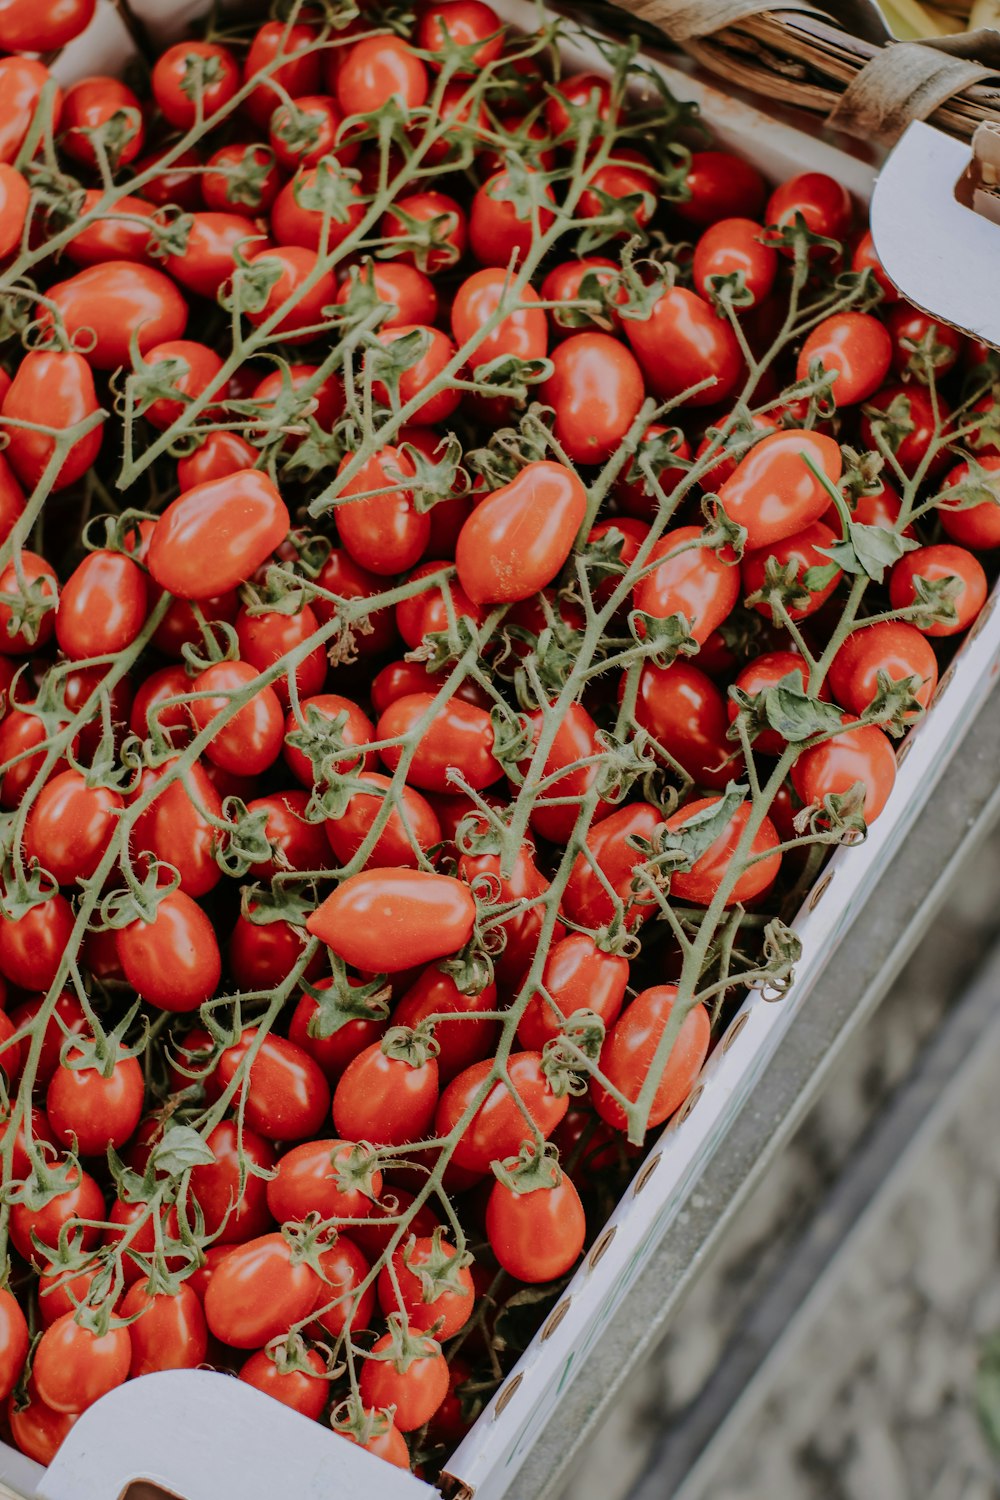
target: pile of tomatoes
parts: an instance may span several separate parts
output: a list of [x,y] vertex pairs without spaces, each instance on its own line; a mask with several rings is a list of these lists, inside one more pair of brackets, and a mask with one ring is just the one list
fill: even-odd
[[433,1476],[537,1325],[631,1173],[645,1137],[682,1107],[713,1043],[748,987],[788,988],[799,947],[789,923],[830,846],[860,838],[891,796],[897,740],[930,704],[947,651],[982,611],[989,586],[980,555],[1000,546],[1000,421],[994,356],[899,299],[842,185],[812,171],[773,187],[743,159],[718,150],[633,48],[602,39],[603,72],[574,69],[566,23],[517,32],[481,0],[422,0],[415,18],[336,0],[292,4],[266,22],[179,40],[129,74],[58,85],[41,59],[88,27],[95,0],[8,0],[0,6],[0,828],[0,1241],[0,1389],[9,1439],[44,1464],[86,1407],[131,1376],[203,1363],[231,1373],[392,1462]]

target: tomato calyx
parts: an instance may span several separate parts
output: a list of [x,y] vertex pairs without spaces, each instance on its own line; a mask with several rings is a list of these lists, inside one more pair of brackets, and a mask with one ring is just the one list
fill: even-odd
[[511,1157],[492,1163],[491,1169],[496,1179],[512,1192],[519,1195],[558,1187],[564,1178],[559,1162],[559,1150],[552,1142],[545,1141],[539,1149],[534,1141],[524,1141],[517,1157]]
[[546,1042],[542,1050],[541,1070],[555,1098],[563,1098],[567,1095],[582,1096],[587,1090],[590,1067],[597,1063],[605,1033],[604,1023],[591,1011],[579,1010],[566,1020],[559,1035]]
[[357,1191],[373,1201],[378,1200],[381,1175],[377,1148],[367,1141],[348,1143],[340,1143],[330,1151],[330,1163],[332,1170],[332,1178],[339,1193],[347,1194]]
[[388,1334],[383,1349],[368,1352],[366,1359],[390,1363],[399,1374],[405,1374],[415,1362],[437,1356],[440,1352],[440,1346],[434,1338],[426,1333],[410,1330],[405,1314],[391,1311],[387,1316]]
[[28,647],[38,643],[45,618],[58,607],[53,578],[46,572],[32,578],[26,576],[21,566],[22,553],[17,553],[13,563],[16,588],[0,591],[0,603],[8,613],[6,632],[10,638],[20,637]]
[[935,625],[953,626],[959,618],[957,604],[965,588],[962,580],[953,575],[936,579],[926,578],[917,573],[912,580],[914,602],[904,608],[893,612],[893,618],[910,621],[918,630],[926,630]]
[[328,1038],[350,1022],[359,1020],[380,1022],[388,1019],[390,1012],[391,989],[384,975],[378,975],[364,984],[348,977],[346,968],[336,955],[331,955],[333,963],[332,981],[316,986],[303,978],[301,988],[317,1003],[307,1023],[307,1035],[320,1039]]
[[264,1351],[280,1375],[300,1373],[314,1379],[318,1378],[332,1380],[342,1373],[342,1367],[328,1368],[320,1376],[308,1356],[313,1345],[307,1344],[301,1333],[293,1332],[266,1344]]
[[437,1056],[441,1045],[435,1040],[433,1024],[428,1021],[422,1021],[414,1028],[399,1026],[390,1028],[380,1040],[381,1052],[388,1058],[405,1063],[413,1069],[422,1067],[431,1059]]
[[655,616],[639,609],[629,611],[628,622],[632,638],[643,648],[642,654],[657,666],[664,668],[669,666],[680,656],[696,656],[699,650],[699,644],[692,634],[690,621],[680,612],[665,616]]
[[365,1407],[358,1396],[353,1393],[335,1406],[330,1415],[330,1426],[334,1432],[349,1437],[361,1447],[366,1447],[375,1439],[384,1436],[393,1429],[392,1408]]
[[433,1230],[430,1249],[421,1249],[419,1256],[415,1254],[417,1247],[417,1235],[411,1235],[402,1248],[401,1257],[404,1266],[420,1283],[422,1302],[431,1304],[448,1291],[465,1296],[466,1289],[459,1272],[473,1262],[473,1255],[466,1248],[460,1251],[449,1244],[446,1249],[443,1243],[444,1229],[439,1226]]
[[854,845],[867,839],[868,825],[864,815],[868,789],[864,782],[859,780],[842,793],[827,793],[820,802],[806,805],[794,816],[793,825],[798,835],[807,835],[828,843]]

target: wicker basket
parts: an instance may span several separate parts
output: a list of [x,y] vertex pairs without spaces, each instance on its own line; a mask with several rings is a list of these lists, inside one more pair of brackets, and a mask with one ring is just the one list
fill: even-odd
[[613,9],[625,10],[642,31],[664,34],[729,83],[821,115],[835,128],[864,139],[892,144],[911,120],[922,119],[958,136],[969,139],[982,121],[1000,122],[1000,30],[985,29],[927,42],[895,42],[873,0],[828,0],[822,4],[785,0],[778,8],[769,0],[616,0]]

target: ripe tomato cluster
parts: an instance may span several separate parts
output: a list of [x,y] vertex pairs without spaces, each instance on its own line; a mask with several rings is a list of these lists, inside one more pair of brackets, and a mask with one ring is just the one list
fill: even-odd
[[632,47],[605,45],[604,73],[565,71],[562,22],[519,35],[482,0],[422,0],[411,28],[375,7],[316,0],[146,58],[141,87],[102,75],[60,89],[40,59],[89,25],[94,0],[0,4],[0,690],[0,1162],[0,1239],[11,1268],[0,1294],[0,1392],[12,1441],[46,1463],[83,1409],[131,1376],[209,1362],[399,1465],[431,1475],[533,1331],[625,1182],[648,1131],[674,1116],[747,987],[788,988],[799,947],[789,923],[829,847],[861,837],[891,796],[897,739],[931,703],[945,654],[984,608],[984,555],[1000,546],[1000,374],[993,354],[899,300],[843,187],[815,171],[772,186],[745,160],[713,148]]

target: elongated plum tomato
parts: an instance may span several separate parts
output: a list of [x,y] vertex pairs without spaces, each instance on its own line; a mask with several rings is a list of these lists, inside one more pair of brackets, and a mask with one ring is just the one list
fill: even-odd
[[[326,1121],[330,1100],[329,1086],[317,1062],[298,1045],[284,1037],[267,1034],[261,1042],[257,1028],[248,1026],[236,1042],[221,1053],[217,1066],[206,1086],[208,1093],[216,1097],[228,1087],[241,1067],[245,1070],[236,1097],[243,1097],[245,1122],[267,1139],[277,1141],[296,1141],[316,1133]],[[247,1070],[244,1060],[255,1046],[256,1054]]]
[[[822,521],[815,521],[793,535],[744,554],[742,569],[743,594],[746,599],[762,591],[765,596],[754,603],[753,608],[768,619],[773,618],[773,605],[768,595],[767,573],[769,560],[774,559],[778,566],[779,576],[793,578],[802,592],[796,595],[796,602],[786,601],[788,616],[794,620],[799,620],[817,612],[841,582],[842,573],[831,561],[829,553],[838,541],[838,535]],[[818,586],[805,581],[814,569],[820,570]]]
[[376,1145],[401,1145],[418,1139],[426,1133],[433,1117],[438,1098],[439,1079],[436,1060],[417,1037],[401,1028],[393,1028],[381,1041],[373,1043],[351,1060],[336,1085],[333,1102],[333,1120],[338,1133],[345,1138],[366,1141]]
[[439,1238],[437,1244],[432,1237],[415,1237],[394,1251],[390,1266],[383,1267],[378,1279],[378,1299],[384,1313],[404,1312],[410,1329],[425,1331],[433,1329],[438,1339],[450,1338],[464,1326],[473,1310],[474,1292],[472,1276],[467,1266],[453,1264],[458,1253],[454,1246]]
[[812,367],[818,360],[826,372],[836,372],[831,393],[838,408],[866,401],[881,386],[888,372],[892,356],[892,341],[884,325],[870,314],[848,311],[824,319],[808,336],[799,355],[795,377],[800,381],[809,378]]
[[36,0],[3,0],[0,4],[0,48],[8,52],[46,53],[60,49],[86,29],[93,17],[96,7],[96,0],[57,0],[53,3],[39,5]]
[[586,514],[587,494],[577,476],[561,464],[545,460],[530,462],[511,482],[491,494],[477,506],[461,528],[456,549],[456,564],[460,584],[475,603],[501,603],[527,599],[551,582],[565,564]]
[[371,1165],[372,1153],[348,1141],[329,1138],[305,1142],[292,1148],[281,1157],[276,1172],[266,1184],[267,1205],[278,1223],[301,1222],[315,1211],[322,1218],[363,1219],[371,1216],[374,1202],[382,1192],[382,1173]]
[[187,301],[170,277],[156,268],[127,261],[109,260],[82,270],[49,290],[48,296],[60,314],[69,339],[90,328],[96,338],[84,356],[93,369],[109,371],[130,364],[133,338],[143,354],[165,341],[183,338],[188,316]]
[[11,1435],[19,1450],[38,1464],[49,1466],[71,1429],[79,1419],[79,1414],[57,1412],[44,1403],[38,1393],[35,1379],[29,1376],[26,1392],[26,1405],[20,1405],[12,1393],[6,1406]]
[[[420,734],[406,774],[407,782],[425,791],[448,793],[456,789],[450,775],[451,769],[458,769],[472,788],[482,790],[497,781],[504,772],[493,754],[494,740],[491,716],[482,708],[455,697],[434,713],[432,720]],[[428,716],[437,696],[432,692],[409,694],[394,701],[379,718],[376,728],[376,740],[402,739],[412,734],[416,725]],[[387,746],[379,753],[389,770],[395,771],[403,757],[403,744]]]
[[[737,675],[734,686],[752,697],[765,693],[792,675],[798,678],[797,689],[802,692],[808,691],[810,673],[807,663],[799,652],[791,650],[764,653],[748,662]],[[778,756],[782,754],[788,744],[784,736],[772,727],[760,730],[753,739],[754,748],[763,754]],[[727,709],[729,722],[735,722],[740,709],[737,701],[730,696]],[[825,682],[818,695],[827,701],[830,695]]]
[[166,49],[158,58],[152,72],[151,85],[156,102],[168,123],[181,131],[189,131],[200,114],[207,121],[235,96],[240,84],[239,66],[232,52],[222,45],[192,40],[178,43]]
[[[223,1120],[208,1133],[205,1143],[215,1156],[213,1162],[197,1164],[191,1171],[190,1189],[204,1216],[206,1232],[219,1244],[238,1243],[267,1231],[272,1218],[268,1204],[268,1179],[252,1170],[243,1170],[243,1161],[249,1169],[257,1168],[269,1173],[275,1167],[277,1154],[274,1144],[243,1122],[241,1128],[236,1121]],[[245,1179],[241,1190],[241,1172]],[[286,1217],[280,1214],[279,1223]]]
[[161,898],[151,922],[138,919],[116,932],[116,945],[119,961],[130,985],[151,1004],[163,1010],[181,1012],[194,1010],[215,993],[221,974],[221,957],[214,930],[208,918],[196,902],[178,889]]
[[731,780],[738,779],[741,762],[737,745],[727,740],[728,723],[724,695],[709,676],[693,663],[680,657],[664,669],[648,661],[642,668],[636,705],[636,720],[698,785],[722,788]]
[[806,806],[819,805],[828,794],[843,795],[859,782],[864,790],[864,819],[868,825],[878,817],[886,805],[895,781],[896,761],[891,742],[882,730],[872,725],[855,725],[845,717],[845,729],[826,741],[803,750],[791,768],[791,779],[795,791]]
[[492,1189],[487,1205],[485,1222],[490,1247],[503,1269],[520,1281],[533,1284],[551,1281],[566,1274],[582,1252],[586,1235],[586,1218],[579,1194],[572,1181],[556,1170],[554,1183],[525,1191],[497,1182]]
[[700,646],[727,618],[738,601],[740,590],[740,572],[730,548],[716,551],[701,544],[702,533],[700,527],[679,527],[664,534],[652,549],[648,560],[658,564],[635,585],[632,596],[635,609],[656,619],[679,615],[686,621],[689,633]]
[[[637,838],[649,841],[662,822],[661,812],[650,803],[632,803],[613,812],[588,831],[586,843],[590,858],[581,852],[574,864],[564,892],[562,907],[567,916],[581,926],[594,929],[609,925],[618,908],[607,887],[614,891],[620,903],[627,908],[626,925],[632,930],[655,911],[655,900],[646,886],[633,889],[634,869],[643,862],[643,854],[630,841]],[[599,868],[604,880],[595,872],[594,863]]]
[[439,1048],[437,1059],[440,1080],[444,1085],[465,1068],[491,1054],[498,1031],[497,1022],[487,1019],[476,1019],[479,1012],[495,1010],[497,1005],[496,985],[489,983],[478,994],[466,995],[461,992],[452,978],[435,965],[428,966],[393,1009],[393,1023],[413,1028],[430,1016],[456,1016],[457,1020],[439,1019],[434,1022],[434,1038]]
[[358,287],[372,291],[377,300],[392,309],[379,326],[383,330],[410,324],[435,324],[439,310],[438,293],[432,281],[423,271],[401,261],[380,263],[368,260],[355,270],[341,286],[335,299],[338,305],[348,304]]
[[517,1034],[520,1045],[529,1050],[539,1050],[562,1031],[562,1017],[568,1019],[581,1010],[590,1010],[597,1014],[608,1028],[613,1024],[621,1010],[628,981],[629,963],[623,956],[602,950],[588,933],[573,932],[555,943],[547,956],[542,975],[544,993],[537,991],[532,994],[518,1024]]
[[810,469],[809,463],[834,486],[842,474],[842,459],[838,443],[824,434],[800,429],[790,429],[769,435],[754,445],[719,489],[720,502],[730,520],[746,528],[748,548],[755,549],[793,535],[821,517],[830,505],[829,491]]
[[189,1283],[182,1283],[174,1292],[151,1295],[141,1282],[136,1282],[126,1295],[121,1308],[123,1318],[141,1314],[129,1326],[131,1349],[131,1378],[168,1369],[194,1369],[204,1360],[207,1348],[207,1331],[201,1300]]
[[396,1341],[391,1333],[377,1340],[362,1367],[359,1383],[360,1396],[365,1408],[394,1409],[394,1423],[399,1432],[415,1431],[430,1420],[447,1395],[449,1383],[448,1365],[435,1338],[421,1334],[412,1336],[416,1348],[398,1361],[392,1357]]
[[703,227],[734,217],[758,219],[763,211],[767,195],[767,187],[759,171],[741,157],[724,151],[706,150],[691,154],[685,181],[688,197],[672,204],[672,209],[687,222]]
[[118,1326],[103,1334],[96,1333],[76,1322],[74,1313],[66,1313],[46,1329],[35,1351],[32,1373],[41,1399],[53,1410],[78,1414],[127,1379],[131,1361],[131,1343],[128,1327]]
[[879,693],[879,672],[896,682],[911,677],[918,679],[913,695],[924,708],[929,706],[937,686],[938,666],[934,651],[925,636],[911,624],[903,621],[881,621],[851,633],[838,650],[830,666],[828,682],[835,701],[851,714],[862,715]]
[[[414,787],[404,786],[401,793],[403,817],[394,807],[365,862],[365,868],[416,866],[420,864],[420,854],[441,841],[440,823],[429,802]],[[352,794],[339,817],[326,819],[325,829],[330,848],[341,865],[348,865],[360,848],[380,812],[391,783],[389,777],[373,772],[361,772],[357,780],[371,787],[370,791],[359,789]]]
[[62,590],[55,622],[56,639],[64,654],[75,661],[102,655],[112,655],[127,648],[136,638],[145,622],[147,607],[147,587],[145,575],[136,563],[125,554],[101,549],[88,554],[73,571]]
[[230,715],[231,697],[256,682],[258,669],[242,661],[228,660],[214,663],[194,678],[191,687],[194,693],[211,692],[213,696],[191,700],[191,714],[200,732],[219,724],[205,748],[206,760],[235,775],[256,776],[267,770],[279,757],[284,740],[284,715],[277,695],[269,685],[258,687],[242,707]]
[[569,458],[575,463],[596,464],[605,462],[620,445],[633,423],[644,398],[643,374],[635,358],[619,340],[601,332],[581,332],[565,339],[552,353],[553,374],[539,388],[540,399],[556,411],[554,434]]
[[[50,606],[57,596],[58,585],[54,569],[46,559],[23,548],[18,559],[20,572],[12,560],[0,574],[0,596],[5,596],[13,602],[0,601],[0,654],[25,657],[34,649],[45,645],[54,633],[55,611]],[[18,628],[13,601],[17,601],[16,612],[23,621]]]
[[[569,1103],[568,1095],[555,1093],[543,1068],[541,1053],[533,1051],[512,1053],[508,1065],[509,1084],[503,1077],[494,1081],[456,1144],[452,1160],[456,1166],[469,1171],[483,1173],[489,1171],[492,1162],[517,1155],[524,1140],[532,1138],[525,1111],[544,1138],[548,1138],[566,1115]],[[481,1096],[494,1066],[494,1060],[487,1058],[471,1066],[455,1077],[442,1094],[435,1117],[435,1132],[442,1135],[449,1135],[475,1099]]]
[[538,302],[538,294],[528,284],[515,294],[512,289],[512,278],[505,268],[489,267],[473,273],[465,279],[456,292],[451,312],[451,325],[455,342],[460,348],[478,335],[483,326],[505,302],[514,308],[492,330],[479,340],[477,347],[467,355],[467,364],[471,370],[504,356],[530,361],[544,358],[547,351],[548,329],[545,311],[532,305]]
[[0,162],[0,258],[6,258],[21,241],[30,201],[30,191],[26,179],[11,165]]
[[[606,1036],[599,1061],[599,1072],[634,1105],[653,1065],[657,1046],[668,1024],[678,991],[674,985],[654,986],[639,993]],[[646,1127],[659,1125],[678,1109],[690,1093],[707,1055],[712,1027],[705,1007],[699,1004],[688,1010],[670,1049],[654,1093]],[[599,1116],[617,1130],[627,1129],[626,1111],[595,1076],[590,1083],[590,1097]]]
[[[43,62],[32,58],[11,56],[0,58],[0,96],[3,100],[3,111],[0,120],[0,161],[14,163],[30,127],[43,89],[52,76]],[[53,126],[57,129],[63,103],[63,93],[53,78],[52,114]]]
[[[720,221],[706,229],[696,244],[692,266],[695,289],[709,302],[715,286],[715,279],[740,274],[744,288],[751,296],[750,306],[760,305],[772,290],[778,267],[777,252],[765,242],[765,230],[761,224],[745,218],[731,218]],[[740,305],[734,305],[734,311],[746,310]]]
[[[943,504],[935,512],[948,539],[964,547],[979,549],[993,549],[1000,546],[1000,455],[981,452],[976,456],[980,469],[988,472],[978,474],[975,481],[975,489],[983,494],[982,502],[958,510]],[[972,481],[968,462],[963,460],[950,470],[944,480],[943,487],[947,489],[960,485],[972,486]]]
[[[6,455],[20,482],[28,489],[35,489],[52,458],[57,435],[101,411],[89,363],[74,351],[40,350],[29,352],[22,356],[1,407],[8,443]],[[98,422],[72,444],[55,478],[53,489],[58,491],[76,482],[96,460],[102,443],[102,425]],[[54,435],[17,426],[18,421],[51,427]]]
[[476,912],[475,902],[465,883],[451,877],[407,868],[388,868],[363,871],[345,880],[307,919],[306,928],[352,966],[373,972],[399,972],[457,952],[471,938]]
[[[380,577],[391,575],[410,569],[422,556],[429,540],[431,523],[429,515],[416,511],[412,494],[404,483],[415,474],[414,466],[408,454],[396,447],[387,446],[372,455],[341,488],[336,513],[337,526],[342,544],[355,563]],[[354,455],[345,455],[338,470],[338,479],[354,461]]]
[[135,1057],[120,1056],[107,1076],[95,1067],[73,1067],[70,1063],[82,1061],[79,1048],[69,1051],[66,1062],[57,1067],[46,1092],[46,1113],[57,1140],[67,1148],[76,1146],[82,1156],[104,1156],[108,1145],[119,1151],[134,1133],[141,1118],[144,1089],[142,1068]]
[[[671,882],[671,892],[678,900],[708,906],[729,876],[737,847],[753,810],[751,802],[744,802],[717,829],[709,844],[694,862],[690,870],[675,872]],[[774,882],[781,864],[781,855],[776,850],[780,841],[771,820],[765,816],[744,859],[754,861],[738,872],[725,899],[726,906],[755,899]],[[685,804],[667,820],[667,828],[672,831],[704,825],[716,829],[721,798],[708,797]]]
[[18,1302],[10,1290],[4,1287],[0,1292],[0,1399],[6,1399],[19,1379],[28,1353],[29,1335],[26,1320]]
[[87,880],[94,874],[115,832],[118,811],[124,806],[122,796],[112,788],[88,785],[83,774],[71,769],[62,772],[47,783],[36,796],[26,822],[23,840],[25,856],[38,860],[60,885],[69,885],[78,879]]
[[[572,834],[580,812],[579,805],[597,778],[600,768],[597,758],[599,751],[598,726],[582,704],[572,704],[562,715],[538,778],[548,779],[563,767],[587,758],[593,758],[593,765],[575,767],[549,784],[533,804],[530,819],[532,828],[537,835],[557,843],[566,843]],[[536,745],[544,728],[546,715],[541,709],[525,716]],[[597,822],[612,810],[611,805],[602,800],[597,803],[592,821]],[[527,777],[531,761],[529,756],[520,765]],[[545,806],[546,799],[559,799],[561,804]],[[576,803],[560,799],[576,798]]]
[[271,479],[259,470],[246,469],[194,487],[171,502],[153,529],[147,559],[151,575],[159,585],[177,597],[192,600],[208,599],[232,589],[249,578],[276,548],[290,529],[290,515]]
[[[487,179],[476,191],[469,214],[469,240],[472,253],[482,266],[508,267],[513,260],[521,260],[529,253],[536,238],[535,220],[537,215],[538,231],[544,234],[554,223],[554,211],[539,202],[535,212],[516,199],[509,172],[504,168]],[[544,183],[538,195],[555,204],[552,188]],[[536,176],[532,167],[522,167],[522,172]]]
[[[137,801],[162,782],[166,783],[133,824],[130,842],[133,858],[144,872],[147,863],[141,856],[147,853],[177,868],[180,878],[179,890],[194,898],[205,895],[220,882],[222,872],[215,858],[217,831],[210,818],[222,818],[221,798],[200,761],[188,766],[182,779],[176,772],[177,761],[168,760],[144,769],[130,800]],[[186,691],[190,684],[186,677],[181,691]]]
[[281,1335],[308,1316],[322,1294],[323,1284],[319,1275],[280,1233],[270,1233],[233,1248],[214,1270],[203,1301],[208,1328],[222,1342],[234,1348],[257,1349]]
[[[734,393],[745,367],[738,340],[729,323],[698,295],[682,287],[673,287],[660,296],[646,319],[627,319],[624,327],[649,389],[663,401],[671,401],[688,391],[684,405],[694,407],[719,404]],[[700,391],[691,389],[707,381]]]
[[325,1408],[329,1392],[329,1381],[326,1377],[327,1367],[318,1350],[302,1348],[300,1357],[309,1368],[305,1369],[299,1364],[282,1365],[280,1358],[274,1358],[264,1349],[253,1352],[240,1369],[238,1378],[251,1386],[312,1420],[318,1420]]

